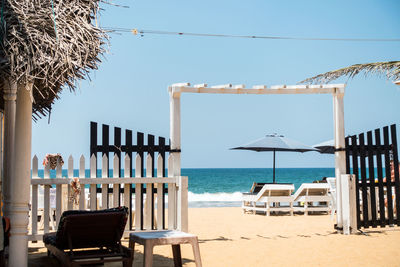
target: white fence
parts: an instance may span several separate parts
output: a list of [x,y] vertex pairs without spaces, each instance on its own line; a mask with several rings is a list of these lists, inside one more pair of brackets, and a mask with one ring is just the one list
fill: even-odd
[[[187,204],[188,178],[182,176],[172,177],[172,154],[168,159],[168,177],[162,177],[162,158],[159,154],[157,161],[157,177],[152,177],[152,159],[149,154],[146,158],[146,172],[145,177],[141,177],[141,159],[138,154],[135,159],[135,177],[129,177],[130,159],[127,154],[124,159],[124,178],[118,177],[120,173],[117,154],[113,159],[113,178],[108,178],[108,159],[105,154],[102,159],[102,178],[96,177],[96,158],[94,154],[90,159],[90,177],[85,177],[85,159],[82,155],[79,160],[79,180],[81,187],[79,198],[79,204],[74,204],[70,197],[72,189],[70,184],[73,178],[74,161],[71,155],[68,159],[68,172],[67,177],[62,177],[62,166],[58,161],[56,171],[56,178],[50,178],[49,164],[45,166],[43,179],[38,176],[38,159],[36,154],[32,160],[31,199],[31,208],[29,224],[29,240],[34,241],[41,240],[43,233],[56,230],[63,211],[75,209],[84,210],[92,210],[116,207],[120,204],[130,208],[130,213],[132,217],[132,225],[126,224],[125,234],[131,230],[138,231],[142,230],[175,229],[179,226],[188,227],[183,222],[187,222]],[[164,184],[167,184],[168,194],[168,207],[164,209],[166,198],[163,203]],[[129,197],[132,185],[135,185],[135,193]],[[101,185],[101,193],[97,192],[97,185]],[[152,190],[153,185],[156,191],[153,198]],[[123,187],[123,193],[120,194],[118,188]],[[141,192],[143,183],[145,192]],[[89,184],[89,188],[84,187]]]

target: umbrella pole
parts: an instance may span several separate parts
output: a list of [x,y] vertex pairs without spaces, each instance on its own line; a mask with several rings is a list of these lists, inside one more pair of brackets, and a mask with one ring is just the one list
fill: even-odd
[[276,183],[275,178],[275,150],[273,150],[273,183]]

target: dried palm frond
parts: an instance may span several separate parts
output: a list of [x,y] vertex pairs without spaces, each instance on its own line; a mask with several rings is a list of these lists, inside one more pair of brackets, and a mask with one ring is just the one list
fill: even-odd
[[306,83],[323,84],[338,79],[339,77],[346,76],[352,78],[358,74],[363,73],[367,76],[369,74],[386,75],[387,79],[394,80],[400,80],[400,61],[391,61],[389,62],[381,62],[361,64],[357,64],[344,68],[332,71],[327,72],[304,80],[298,83]]
[[21,84],[33,82],[33,95],[34,99],[33,108],[34,116],[45,116],[51,108],[54,100],[58,98],[63,88],[67,88],[71,91],[75,91],[77,81],[88,77],[91,70],[96,70],[101,61],[100,56],[106,52],[104,47],[108,40],[106,32],[92,23],[96,18],[101,0],[0,0],[1,15],[0,22],[0,102],[3,102],[1,85],[6,80],[11,80]]

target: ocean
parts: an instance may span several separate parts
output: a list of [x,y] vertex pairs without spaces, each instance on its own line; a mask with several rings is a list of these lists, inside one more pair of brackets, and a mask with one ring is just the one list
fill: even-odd
[[[189,207],[237,207],[241,205],[241,192],[248,192],[254,182],[272,182],[273,172],[272,168],[187,168],[181,170],[182,176],[188,176],[188,183],[189,191],[188,195],[189,203]],[[303,183],[309,183],[315,180],[320,180],[324,177],[334,177],[335,173],[335,168],[278,168],[276,171],[276,181],[279,183],[293,183],[296,190]],[[39,170],[39,178],[44,176],[43,170]],[[55,176],[55,171],[51,170],[50,175],[53,179]],[[67,177],[67,170],[63,170],[62,176]],[[74,170],[74,176],[78,177],[78,170]],[[101,170],[98,170],[98,177],[101,177]],[[88,177],[90,172],[86,169],[86,176]],[[110,170],[110,177],[112,174],[112,170]]]

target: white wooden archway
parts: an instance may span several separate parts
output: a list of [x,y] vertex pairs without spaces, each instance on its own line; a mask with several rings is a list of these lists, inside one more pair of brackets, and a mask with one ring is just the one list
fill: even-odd
[[[173,176],[180,176],[181,164],[180,152],[181,146],[181,127],[180,104],[180,98],[182,93],[199,93],[222,94],[256,94],[260,95],[275,94],[332,94],[333,98],[334,143],[336,148],[335,157],[335,171],[337,191],[337,225],[339,229],[343,228],[344,233],[348,234],[350,225],[348,213],[349,208],[347,200],[343,207],[342,194],[342,175],[346,173],[345,154],[344,106],[343,101],[346,84],[303,85],[280,85],[268,87],[265,85],[259,85],[248,88],[244,85],[237,85],[227,84],[208,87],[208,84],[199,84],[192,86],[188,83],[178,83],[168,87],[170,98],[170,126],[171,148],[173,151]],[[182,217],[182,229],[187,229],[187,205],[178,208],[179,211],[178,216]],[[343,214],[343,210],[347,211]]]

